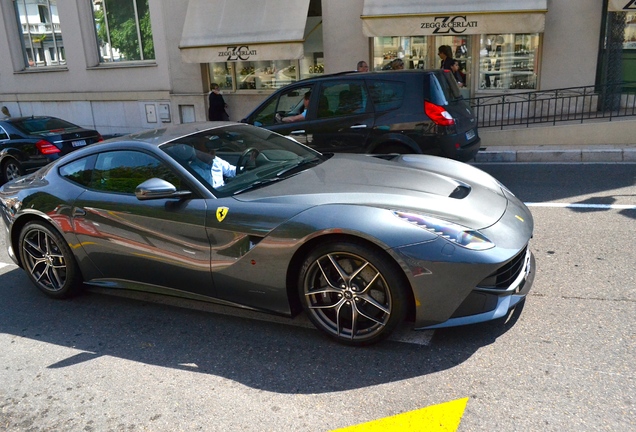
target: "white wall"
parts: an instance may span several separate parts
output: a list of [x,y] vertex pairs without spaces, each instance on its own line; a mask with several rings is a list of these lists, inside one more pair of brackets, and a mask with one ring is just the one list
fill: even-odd
[[540,79],[540,90],[595,85],[596,69],[599,47],[600,33],[603,11],[603,0],[548,0],[548,11],[546,18]]
[[363,0],[322,0],[323,28],[323,38],[325,58],[325,73],[331,73],[356,69],[357,61],[364,60],[370,64],[370,45],[369,38],[363,36],[361,15],[363,8]]

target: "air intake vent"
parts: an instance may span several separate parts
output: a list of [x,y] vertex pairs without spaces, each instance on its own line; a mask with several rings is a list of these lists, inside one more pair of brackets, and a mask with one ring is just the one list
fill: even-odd
[[458,199],[462,199],[469,195],[471,189],[469,186],[465,185],[459,185],[461,186],[457,186],[449,196],[451,198]]

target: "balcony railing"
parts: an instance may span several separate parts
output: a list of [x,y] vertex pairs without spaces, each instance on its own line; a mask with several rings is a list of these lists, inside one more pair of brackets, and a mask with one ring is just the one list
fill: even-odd
[[507,93],[500,95],[485,96],[468,99],[476,114],[478,121],[478,127],[483,128],[497,127],[503,129],[508,126],[527,126],[543,123],[571,122],[575,121],[582,122],[597,119],[606,119],[611,120],[618,117],[636,116],[636,82],[621,82],[621,83],[598,86],[576,87],[552,90],[516,93]]
[[46,23],[36,23],[28,24],[22,23],[22,30],[23,34],[48,34],[53,32],[57,33],[61,33],[61,27],[59,23],[52,23],[54,24]]

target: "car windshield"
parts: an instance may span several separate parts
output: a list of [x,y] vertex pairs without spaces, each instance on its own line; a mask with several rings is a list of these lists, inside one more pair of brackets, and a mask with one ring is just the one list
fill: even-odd
[[211,190],[218,197],[229,196],[267,185],[287,178],[324,161],[326,157],[292,139],[264,129],[247,125],[232,125],[212,129],[179,138],[163,145],[162,149],[199,180],[203,185]]
[[76,129],[78,126],[61,119],[50,117],[34,117],[30,118],[26,118],[11,122],[13,125],[22,132],[28,134],[38,134],[46,132],[60,132],[69,129]]

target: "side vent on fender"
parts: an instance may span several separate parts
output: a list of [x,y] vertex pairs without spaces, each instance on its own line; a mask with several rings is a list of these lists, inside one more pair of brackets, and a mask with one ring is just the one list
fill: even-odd
[[458,186],[453,190],[449,196],[451,198],[458,199],[462,199],[469,195],[469,194],[471,190],[470,186],[462,184]]

